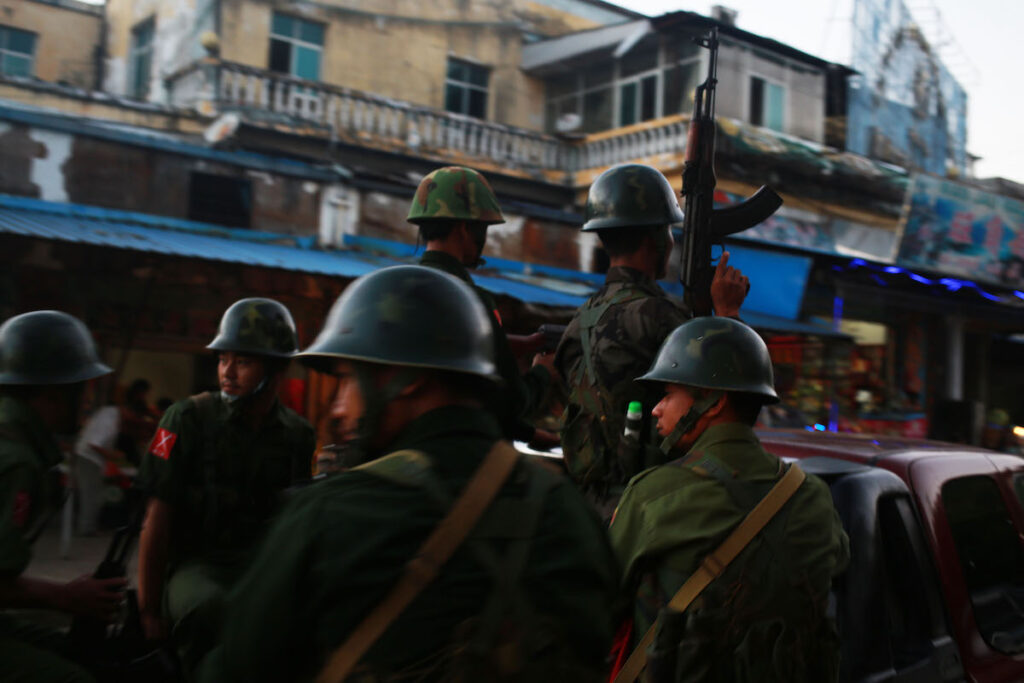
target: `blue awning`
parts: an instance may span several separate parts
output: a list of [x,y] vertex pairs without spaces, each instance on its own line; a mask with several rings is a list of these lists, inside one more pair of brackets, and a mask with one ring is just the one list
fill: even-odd
[[[381,250],[355,249],[322,250],[314,247],[315,238],[230,228],[166,217],[0,195],[0,233],[104,247],[156,253],[163,255],[242,264],[252,266],[321,274],[351,279],[389,265],[412,262],[411,249],[409,254],[377,253]],[[487,271],[475,278],[479,285],[496,294],[510,296],[529,303],[561,307],[578,307],[590,292],[564,291],[557,287],[545,287],[519,277]]]

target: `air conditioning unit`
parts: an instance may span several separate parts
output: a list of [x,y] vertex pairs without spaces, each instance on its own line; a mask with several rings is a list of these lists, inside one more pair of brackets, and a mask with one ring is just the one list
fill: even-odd
[[558,133],[568,133],[576,130],[582,125],[582,117],[576,113],[571,112],[559,116],[555,123],[555,128]]

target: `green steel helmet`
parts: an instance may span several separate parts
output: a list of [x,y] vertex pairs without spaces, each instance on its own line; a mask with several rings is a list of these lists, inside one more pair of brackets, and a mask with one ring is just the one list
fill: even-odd
[[416,225],[435,220],[463,220],[490,225],[505,222],[498,202],[488,182],[479,172],[467,167],[451,166],[437,169],[423,178],[418,187],[410,208],[407,220]]
[[91,334],[81,321],[66,313],[50,310],[42,310],[23,314],[10,318],[0,326],[0,385],[53,385],[77,383],[107,374],[113,371],[99,359]]
[[774,388],[773,367],[766,344],[752,328],[734,319],[725,317],[698,317],[680,325],[664,341],[650,369],[638,381],[669,383],[730,392],[740,392],[762,396],[765,403],[775,403],[779,400]]
[[229,351],[247,354],[279,358],[290,358],[299,350],[296,327],[292,317],[287,308],[279,302],[265,298],[246,298],[236,302],[229,307],[222,316],[217,336],[206,348],[217,351]]
[[607,169],[592,183],[588,193],[583,231],[592,231],[628,227],[660,227],[681,222],[684,217],[674,191],[662,173],[651,166],[639,164],[623,164]]
[[473,375],[497,381],[492,327],[487,313],[474,291],[462,281],[438,270],[420,266],[405,265],[385,268],[358,278],[342,294],[333,306],[320,334],[309,348],[298,354],[303,363],[318,371],[330,372],[333,359],[364,361],[388,365],[431,368]]

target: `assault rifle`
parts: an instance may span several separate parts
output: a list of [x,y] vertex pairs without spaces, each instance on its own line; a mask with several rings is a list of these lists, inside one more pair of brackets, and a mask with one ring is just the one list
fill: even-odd
[[714,113],[717,70],[718,31],[716,26],[707,36],[694,41],[710,51],[707,79],[697,87],[693,112],[688,132],[686,155],[682,178],[682,195],[684,199],[684,213],[680,276],[685,301],[695,316],[707,316],[712,314],[711,285],[715,269],[712,254],[712,245],[722,245],[725,237],[745,230],[767,219],[782,205],[782,199],[770,188],[763,186],[752,196],[741,202],[723,209],[713,209],[713,203],[716,180],[714,168],[716,125]]
[[[153,683],[165,683],[179,680],[180,674],[176,657],[170,649],[146,641],[141,625],[136,591],[130,588],[126,593],[126,604],[121,618],[113,624],[81,616],[73,618],[68,637],[75,659],[85,664],[101,683],[126,683],[143,680]],[[131,512],[127,523],[114,533],[106,554],[93,575],[97,579],[113,578],[126,576],[127,563],[141,530],[146,507],[145,499],[136,488],[129,490]]]

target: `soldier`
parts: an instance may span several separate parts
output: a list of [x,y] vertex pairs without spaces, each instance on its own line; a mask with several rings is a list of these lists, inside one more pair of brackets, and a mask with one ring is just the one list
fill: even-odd
[[[648,655],[647,680],[656,683],[672,681],[762,681],[823,682],[837,680],[840,640],[826,611],[831,581],[849,562],[849,546],[826,484],[764,451],[752,429],[762,405],[776,401],[770,356],[762,339],[752,329],[734,319],[705,317],[686,322],[668,337],[650,369],[640,380],[664,391],[653,412],[664,451],[680,458],[641,473],[630,481],[609,528],[613,546],[624,569],[624,586],[635,599],[634,642],[640,641],[635,665]],[[751,515],[762,526],[730,563],[723,542],[759,502],[769,498],[782,504],[779,512]],[[657,614],[652,646],[640,637],[647,633]],[[634,675],[621,675],[616,682],[634,681]],[[701,578],[711,578],[710,585],[695,584]]]
[[[496,198],[485,177],[473,169],[453,166],[437,169],[423,178],[419,185],[409,211],[408,221],[418,226],[427,247],[419,264],[443,271],[473,285],[468,268],[476,268],[481,262],[489,225],[505,222]],[[546,446],[544,433],[539,433],[528,421],[539,411],[552,381],[553,357],[548,354],[535,354],[533,366],[526,374],[520,374],[518,365],[501,322],[496,301],[486,290],[473,286],[474,290],[488,313],[494,336],[498,371],[504,383],[503,391],[495,392],[491,407],[498,417],[505,439],[533,442],[541,446]]]
[[[23,576],[31,556],[31,547],[62,500],[55,468],[63,458],[53,434],[72,434],[77,428],[86,381],[112,372],[99,359],[89,332],[78,319],[58,311],[37,311],[13,317],[0,326],[0,608],[41,608],[108,621],[114,617],[123,595],[124,578],[94,579],[87,575],[65,584]],[[21,623],[7,613],[0,613],[0,679],[15,680],[78,682],[93,680],[84,670],[66,659],[66,645],[62,636],[43,627]]]
[[[569,481],[527,461],[502,440],[496,417],[481,408],[481,398],[497,381],[491,324],[473,289],[453,277],[421,266],[396,266],[364,276],[351,285],[334,306],[318,339],[299,356],[312,368],[336,374],[340,382],[331,410],[341,438],[363,454],[365,462],[302,491],[277,521],[258,558],[232,594],[221,647],[209,658],[203,681],[310,680],[344,641],[344,659],[370,680],[451,680],[604,681],[617,573],[602,526]],[[478,514],[448,516],[465,503],[467,495],[479,500]],[[352,666],[326,669],[318,680],[341,681]],[[450,555],[423,541],[438,534],[455,550]],[[395,592],[408,598],[396,611],[381,611],[394,603]],[[450,531],[453,524],[470,533],[464,543]]]
[[[647,416],[658,398],[632,380],[646,371],[666,335],[691,316],[689,312],[668,297],[655,281],[665,276],[672,245],[671,225],[684,219],[671,186],[660,172],[646,165],[628,164],[613,167],[600,175],[589,190],[583,231],[596,231],[611,261],[604,286],[588,299],[569,324],[555,353],[555,367],[567,382],[569,394],[561,437],[563,452],[571,476],[607,520],[629,477],[658,461],[651,453],[653,427]],[[748,288],[747,279],[737,270],[728,266],[728,252],[724,253],[717,267],[711,289],[715,315],[737,317]],[[639,443],[625,453],[620,447],[628,405],[635,400],[641,402],[643,419]]]
[[166,638],[169,619],[172,637],[187,672],[193,670],[217,638],[225,593],[244,570],[251,550],[264,533],[286,487],[310,479],[316,437],[310,424],[279,402],[277,392],[290,359],[297,351],[297,335],[293,319],[284,305],[270,299],[253,298],[236,301],[223,315],[217,337],[206,347],[217,352],[220,393],[207,392],[176,403],[164,414],[143,461],[140,481],[149,496],[139,551],[139,605],[143,628],[150,639]]

